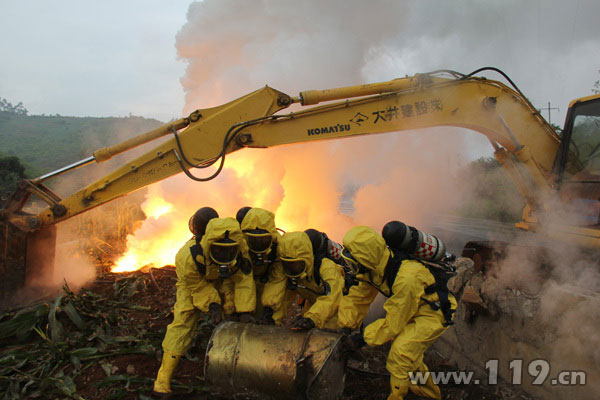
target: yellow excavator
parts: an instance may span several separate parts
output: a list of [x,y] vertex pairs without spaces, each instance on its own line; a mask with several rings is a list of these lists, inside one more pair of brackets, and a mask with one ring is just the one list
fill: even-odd
[[[267,86],[221,106],[196,110],[188,116],[118,144],[98,150],[90,157],[35,179],[23,181],[0,210],[0,276],[3,293],[23,285],[28,277],[51,270],[54,258],[55,224],[121,196],[181,172],[195,181],[207,181],[217,176],[223,167],[227,154],[246,148],[265,148],[278,145],[343,138],[361,135],[445,126],[466,128],[484,134],[493,146],[495,155],[526,202],[518,228],[549,237],[597,255],[600,244],[600,94],[571,101],[562,134],[558,134],[509,78],[499,69],[486,67],[466,75],[446,69],[378,83],[323,90],[307,90],[294,97]],[[84,165],[105,161],[116,155],[148,142],[166,136],[171,137],[155,148],[68,197],[62,199],[45,185],[45,181]],[[464,253],[476,261],[476,270],[485,272],[484,264],[489,260],[493,243],[469,243]],[[33,194],[47,203],[48,207],[37,215],[23,212]],[[493,71],[505,77],[507,84],[480,76],[483,71]],[[212,167],[208,176],[199,177],[196,171]],[[556,216],[568,209],[570,217],[560,220]],[[296,104],[292,113],[282,111]]]

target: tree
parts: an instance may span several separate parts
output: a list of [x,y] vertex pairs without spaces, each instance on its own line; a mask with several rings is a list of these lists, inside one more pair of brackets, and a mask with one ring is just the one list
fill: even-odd
[[[596,80],[592,88],[592,93],[596,94],[600,94],[600,80]],[[600,72],[600,70],[597,71]]]
[[7,112],[12,114],[23,115],[27,115],[28,111],[24,106],[22,102],[20,102],[15,106],[12,105],[8,100],[4,98],[0,98],[0,112]]
[[562,128],[558,125],[554,123],[552,123],[550,124],[555,131],[558,135],[562,135]]
[[25,166],[21,162],[19,158],[15,156],[5,156],[0,158],[0,193],[11,193],[17,188],[18,182],[26,177],[25,170]]

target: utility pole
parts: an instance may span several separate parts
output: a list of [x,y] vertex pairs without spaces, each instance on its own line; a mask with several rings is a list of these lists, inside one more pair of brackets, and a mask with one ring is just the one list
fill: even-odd
[[548,123],[551,124],[551,110],[555,110],[559,111],[559,108],[555,107],[551,107],[551,103],[549,101],[548,104],[547,108],[543,108],[542,110],[547,110],[548,112]]

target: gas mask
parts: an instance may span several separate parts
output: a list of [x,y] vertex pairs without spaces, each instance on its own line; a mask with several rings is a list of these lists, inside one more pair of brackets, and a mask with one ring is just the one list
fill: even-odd
[[250,251],[256,254],[264,254],[268,253],[270,249],[273,242],[273,238],[269,232],[263,229],[258,229],[248,230],[244,232],[248,246]]
[[239,248],[238,243],[230,239],[226,235],[226,238],[220,240],[212,243],[209,250],[210,257],[214,263],[218,265],[219,275],[222,278],[226,278],[232,276],[232,268],[235,264],[239,253]]
[[258,228],[244,231],[246,242],[249,248],[249,256],[254,268],[254,275],[259,278],[262,283],[266,283],[268,280],[269,267],[272,260],[268,257],[272,250],[273,241],[273,237],[267,230]]
[[290,258],[280,257],[284,273],[287,277],[288,289],[293,290],[298,290],[298,280],[305,271],[306,269],[306,265],[305,261],[299,258]]
[[[287,289],[295,291],[299,289],[303,289],[313,293],[318,296],[329,295],[331,292],[331,288],[329,284],[325,281],[321,281],[320,285],[321,289],[321,292],[316,291],[311,288],[301,284],[298,281],[303,272],[301,272],[298,276],[292,277],[286,274],[288,276],[287,283]],[[297,270],[301,267],[297,266]],[[285,272],[285,266],[284,269]]]
[[320,284],[322,291],[318,292],[306,286],[299,284],[298,280],[306,273],[306,265],[305,261],[299,258],[287,258],[281,257],[281,261],[284,273],[287,277],[287,288],[290,290],[304,289],[309,291],[318,296],[327,295],[331,294],[331,288],[327,282],[323,281]]
[[342,249],[341,256],[344,261],[347,268],[353,275],[367,273],[368,269],[353,257],[349,250],[345,248]]
[[290,290],[296,290],[299,288],[306,288],[302,285],[298,285],[298,281],[303,274],[305,273],[306,269],[306,265],[305,261],[299,258],[288,258],[280,257],[284,273],[287,277],[287,288]]
[[306,271],[306,265],[305,261],[299,258],[287,258],[281,257],[281,261],[284,273],[288,278],[297,279]]

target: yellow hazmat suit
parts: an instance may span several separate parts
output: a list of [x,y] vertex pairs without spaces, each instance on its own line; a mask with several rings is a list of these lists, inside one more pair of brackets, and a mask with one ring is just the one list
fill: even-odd
[[[247,240],[250,261],[251,261],[256,288],[257,305],[255,313],[256,317],[260,317],[262,313],[261,297],[266,283],[269,279],[274,279],[274,271],[280,263],[277,257],[277,244],[281,235],[276,229],[274,213],[261,208],[252,208],[247,213],[243,219],[241,224],[241,228]],[[256,234],[257,231],[266,231],[271,238],[272,243],[268,250],[259,253],[253,252],[252,246],[250,246],[251,235]],[[274,315],[273,317],[276,321],[281,320],[282,315]],[[283,308],[279,310],[279,314],[284,313],[287,308],[287,304]]]
[[[414,260],[403,260],[390,289],[384,277],[385,270],[392,253],[387,247],[383,238],[375,231],[369,227],[359,226],[353,228],[345,235],[343,244],[356,260],[366,268],[365,273],[358,274],[359,285],[352,287],[347,295],[341,300],[338,315],[338,323],[340,327],[354,329],[358,328],[369,310],[369,306],[380,290],[388,298],[384,305],[386,315],[368,325],[364,331],[364,340],[368,345],[377,346],[393,340],[386,366],[391,375],[391,393],[388,399],[403,399],[409,389],[417,395],[436,399],[441,399],[440,391],[430,378],[424,386],[411,385],[409,373],[418,371],[426,372],[427,368],[423,361],[424,351],[446,330],[444,316],[440,310],[436,311],[421,298],[434,302],[439,301],[437,293],[425,294],[425,288],[435,283],[434,277],[424,265]],[[452,309],[456,309],[456,301],[450,293],[449,298],[452,305]]]
[[176,284],[177,291],[173,322],[167,327],[167,331],[162,344],[164,352],[163,359],[163,364],[154,385],[154,391],[160,393],[170,393],[170,377],[180,357],[186,353],[193,339],[196,326],[202,312],[207,313],[211,303],[220,304],[225,315],[231,314],[235,312],[254,312],[256,301],[255,286],[251,268],[244,272],[240,266],[240,258],[230,269],[232,275],[227,278],[220,278],[218,268],[212,260],[209,254],[211,244],[225,237],[227,231],[228,237],[238,243],[242,257],[248,257],[246,244],[238,222],[233,218],[213,218],[207,225],[206,232],[200,241],[202,255],[197,255],[197,261],[205,267],[202,274],[193,258],[190,248],[197,243],[195,238],[188,241],[178,252],[175,259],[178,280]]
[[[314,259],[312,244],[307,234],[303,232],[291,232],[283,235],[278,244],[278,253],[281,258],[302,260],[305,264],[305,269],[300,276],[295,278],[298,285],[297,293],[309,302],[302,317],[311,319],[317,328],[337,329],[337,315],[338,305],[343,293],[344,283],[343,268],[325,257],[322,261],[319,270],[320,281],[316,282]],[[274,272],[273,279],[266,284],[262,297],[262,304],[275,310],[279,310],[284,301],[286,295],[288,296],[295,291],[289,289],[287,284],[288,278],[283,271],[282,266],[278,265]],[[325,294],[325,288],[329,286],[329,293]]]

